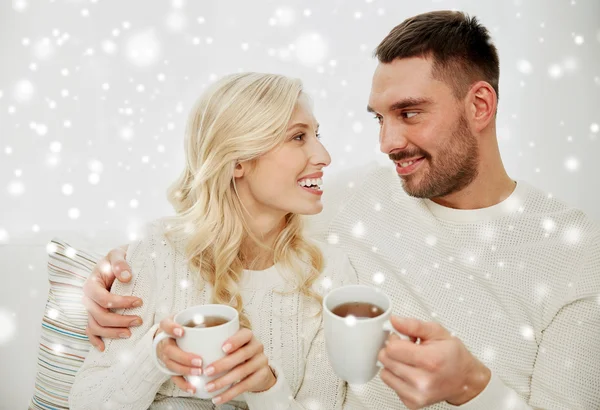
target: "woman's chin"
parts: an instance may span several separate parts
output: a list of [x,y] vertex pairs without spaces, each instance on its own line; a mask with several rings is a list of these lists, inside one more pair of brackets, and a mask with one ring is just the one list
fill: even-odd
[[310,216],[311,215],[315,215],[321,213],[323,209],[323,205],[320,200],[319,202],[311,205],[310,205],[299,207],[291,211],[291,213],[302,215]]

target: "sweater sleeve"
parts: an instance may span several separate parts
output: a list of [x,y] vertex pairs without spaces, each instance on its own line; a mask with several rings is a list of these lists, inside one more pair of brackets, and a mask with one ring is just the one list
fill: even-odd
[[525,400],[493,374],[488,386],[475,398],[461,406],[450,406],[450,408],[465,410],[487,409],[492,410],[503,410],[509,408],[513,410],[546,409],[600,409],[600,367],[597,362],[600,357],[600,311],[598,303],[594,298],[588,298],[564,307],[544,332],[532,378],[529,403]]
[[111,292],[120,295],[132,295],[141,298],[144,303],[140,308],[120,309],[115,313],[137,315],[144,321],[141,326],[131,328],[131,337],[127,339],[105,339],[105,349],[103,353],[92,348],[76,376],[70,393],[69,404],[72,409],[96,409],[102,407],[125,409],[148,409],[161,385],[170,378],[155,366],[151,357],[152,341],[158,325],[154,325],[156,278],[154,244],[156,237],[149,233],[146,238],[131,245],[128,250],[127,259],[132,269],[133,277],[129,283],[114,282]]
[[499,410],[509,408],[516,410],[537,409],[600,409],[600,241],[596,238],[575,275],[576,280],[571,285],[566,302],[543,332],[539,346],[530,386],[530,397],[526,401],[497,377],[493,376],[485,390],[475,398],[462,406],[454,407],[462,410],[481,409]]
[[460,406],[455,406],[448,404],[448,407],[452,409],[469,410],[477,410],[481,409],[492,410],[504,410],[508,409],[515,410],[533,410],[533,407],[529,406],[525,400],[512,389],[503,383],[503,381],[492,372],[491,378],[484,390],[477,396],[468,402]]
[[[346,394],[347,384],[335,374],[328,360],[326,351],[322,316],[321,314],[320,326],[310,345],[306,361],[303,380],[295,397],[283,375],[277,366],[271,365],[277,376],[277,382],[272,388],[264,392],[256,393],[246,393],[245,398],[250,410],[267,409],[295,410],[316,409],[324,409],[333,410],[342,409]],[[328,265],[325,273],[332,281],[334,287],[357,283],[357,275],[348,258],[345,254],[330,248],[325,253]]]
[[600,236],[596,236],[592,241],[579,269],[575,271],[575,277],[571,286],[572,290],[565,305],[560,309],[548,327],[544,330],[531,382],[531,393],[529,403],[536,408],[553,409],[563,408],[576,409],[600,409]]

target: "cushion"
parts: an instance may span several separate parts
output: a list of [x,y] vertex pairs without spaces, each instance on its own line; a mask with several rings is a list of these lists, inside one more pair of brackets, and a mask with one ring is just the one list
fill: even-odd
[[37,369],[34,392],[29,409],[68,409],[68,397],[75,375],[82,364],[88,351],[92,348],[85,333],[87,314],[81,300],[83,295],[82,286],[101,256],[97,254],[74,248],[62,240],[54,238],[47,246],[49,256],[48,265],[49,292],[44,315],[42,319],[42,329],[39,347]]

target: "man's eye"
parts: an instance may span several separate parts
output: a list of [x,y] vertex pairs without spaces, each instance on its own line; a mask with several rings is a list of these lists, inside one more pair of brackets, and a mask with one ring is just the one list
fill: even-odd
[[379,124],[382,124],[383,120],[381,116],[377,115],[375,115],[374,118],[375,119],[377,120]]
[[417,112],[406,112],[402,113],[402,115],[403,116],[408,119],[412,118],[418,114]]

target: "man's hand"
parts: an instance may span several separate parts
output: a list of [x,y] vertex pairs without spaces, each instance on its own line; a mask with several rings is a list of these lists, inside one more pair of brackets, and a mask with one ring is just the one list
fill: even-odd
[[469,352],[462,342],[437,323],[393,317],[391,323],[397,331],[414,339],[420,338],[420,345],[407,340],[402,340],[395,335],[391,335],[385,347],[380,351],[378,358],[384,367],[380,374],[381,379],[396,392],[402,402],[410,409],[417,409],[444,401],[456,406],[464,404],[478,395],[487,385],[491,376],[491,371]]
[[142,300],[136,297],[114,295],[109,292],[116,277],[120,281],[125,283],[131,280],[131,269],[125,260],[126,256],[127,246],[123,246],[112,250],[96,264],[93,271],[86,281],[83,287],[84,296],[82,300],[85,307],[88,312],[88,324],[86,328],[86,333],[92,345],[100,351],[104,351],[104,344],[101,337],[114,338],[127,338],[131,336],[128,326],[138,326],[143,322],[139,316],[126,316],[113,313],[108,309],[131,308],[142,306]]

